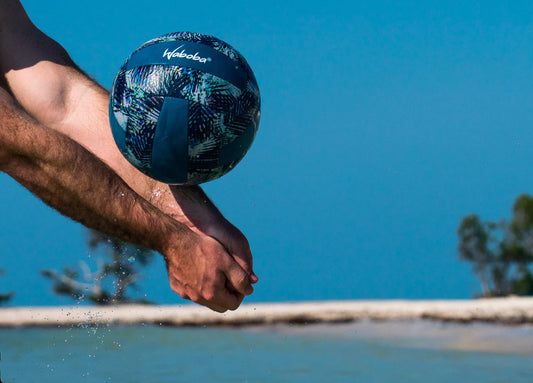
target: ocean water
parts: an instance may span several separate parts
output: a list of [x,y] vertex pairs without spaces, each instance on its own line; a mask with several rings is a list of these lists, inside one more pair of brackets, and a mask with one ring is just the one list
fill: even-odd
[[359,323],[343,325],[283,326],[244,328],[175,328],[151,326],[119,327],[80,327],[60,329],[0,329],[1,377],[2,383],[29,382],[298,382],[395,382],[461,382],[506,383],[533,382],[533,327],[508,327],[484,325],[469,326],[411,322],[407,323]]

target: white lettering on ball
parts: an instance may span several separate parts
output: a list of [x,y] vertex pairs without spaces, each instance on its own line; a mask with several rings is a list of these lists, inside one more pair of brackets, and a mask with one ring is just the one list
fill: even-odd
[[[194,55],[186,53],[184,48],[182,50],[183,44],[172,51],[165,49],[165,52],[164,52],[162,57],[166,58],[170,60],[173,58],[184,58],[189,60],[198,61],[201,63],[205,63],[212,60],[211,59],[210,57],[205,58],[198,56],[198,52],[197,51]],[[182,49],[181,51],[178,50]]]

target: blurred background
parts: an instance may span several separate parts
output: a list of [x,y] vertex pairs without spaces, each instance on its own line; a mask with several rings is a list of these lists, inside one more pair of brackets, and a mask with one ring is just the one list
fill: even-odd
[[[184,30],[212,34],[230,43],[246,57],[257,78],[262,96],[262,115],[258,135],[247,157],[229,174],[203,187],[227,218],[246,234],[252,246],[256,271],[260,280],[248,302],[375,298],[442,299],[469,298],[481,289],[468,264],[458,262],[456,231],[463,216],[477,212],[483,219],[494,220],[510,216],[511,205],[519,194],[533,190],[531,146],[533,142],[533,49],[533,2],[415,1],[329,2],[316,1],[270,2],[230,1],[177,2],[168,0],[115,2],[100,0],[72,2],[25,0],[21,1],[35,24],[65,47],[76,63],[108,90],[122,62],[143,42],[165,33]],[[0,292],[15,291],[11,305],[52,305],[72,303],[70,299],[53,294],[50,281],[40,275],[40,270],[77,266],[82,259],[94,269],[100,252],[87,248],[87,229],[50,209],[5,174],[0,174],[0,266],[5,272],[0,277]],[[158,303],[185,303],[169,289],[162,257],[157,257],[143,272],[140,295]]]

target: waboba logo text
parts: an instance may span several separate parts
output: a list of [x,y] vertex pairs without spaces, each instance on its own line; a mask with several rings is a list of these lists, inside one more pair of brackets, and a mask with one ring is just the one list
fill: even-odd
[[190,60],[197,61],[201,63],[205,63],[212,60],[211,59],[210,57],[205,58],[198,56],[198,51],[194,54],[189,54],[184,50],[186,49],[182,49],[183,45],[182,45],[171,51],[170,52],[167,48],[163,54],[163,57],[165,57],[169,60],[172,58],[184,58]]

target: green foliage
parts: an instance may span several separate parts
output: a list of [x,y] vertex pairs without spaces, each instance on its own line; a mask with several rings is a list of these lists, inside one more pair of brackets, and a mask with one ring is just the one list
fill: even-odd
[[533,276],[530,270],[526,268],[521,270],[521,277],[513,282],[513,289],[516,295],[533,295]]
[[8,292],[10,293],[1,293],[0,296],[0,306],[2,306],[6,304],[13,298],[14,294],[13,292]]
[[[14,292],[9,292],[7,293],[0,293],[0,306],[7,304],[13,298],[14,294]],[[0,275],[2,275],[4,274],[4,270],[2,269],[0,269]]]
[[512,210],[512,218],[510,222],[503,220],[498,223],[488,221],[483,223],[478,215],[472,214],[463,218],[457,231],[459,240],[458,251],[460,260],[472,263],[474,273],[479,277],[483,296],[501,296],[513,294],[518,295],[533,295],[533,279],[530,266],[533,262],[533,196],[523,194],[516,199]]
[[99,258],[97,271],[92,273],[86,263],[82,261],[80,267],[81,271],[73,268],[65,267],[61,273],[54,270],[42,270],[40,274],[51,280],[53,284],[53,289],[56,294],[66,295],[76,300],[85,299],[98,305],[129,303],[149,303],[146,299],[129,298],[126,291],[130,288],[138,290],[137,282],[141,276],[139,269],[149,264],[155,254],[149,249],[137,246],[91,229],[88,232],[88,239],[87,244],[90,250],[95,252],[99,250],[103,253],[106,262]]

